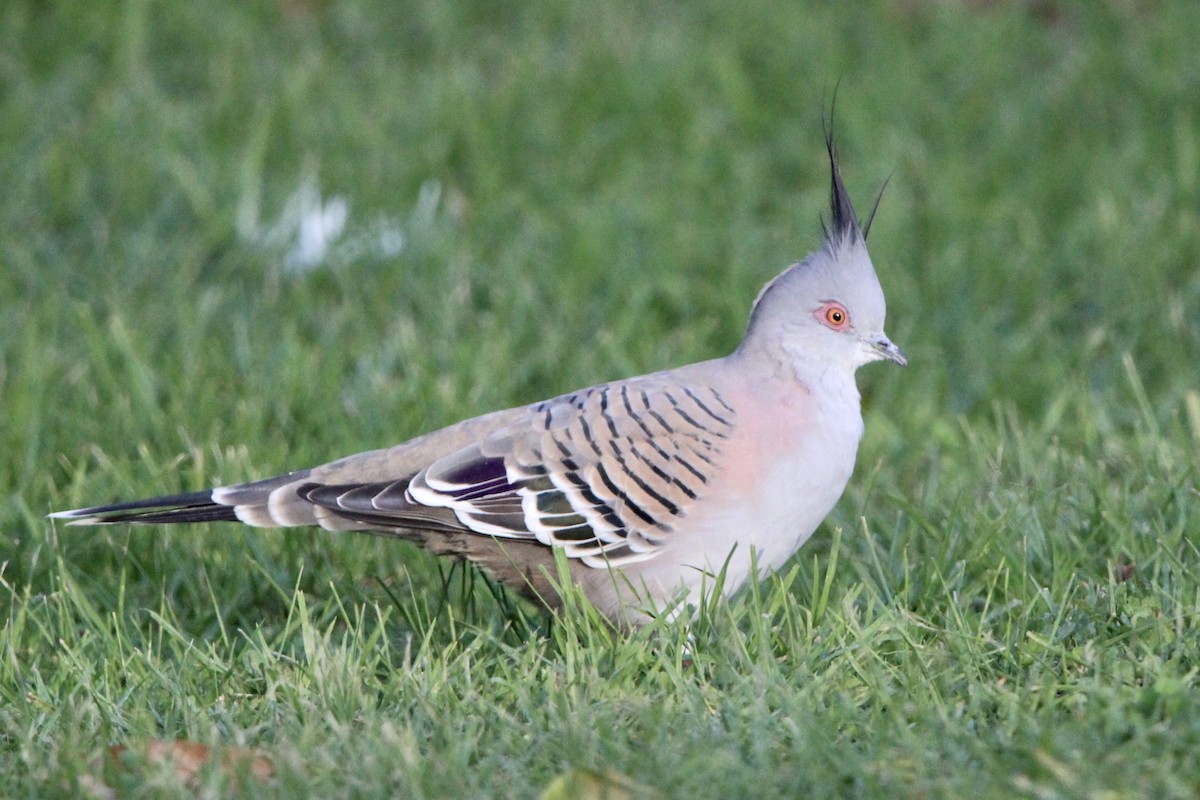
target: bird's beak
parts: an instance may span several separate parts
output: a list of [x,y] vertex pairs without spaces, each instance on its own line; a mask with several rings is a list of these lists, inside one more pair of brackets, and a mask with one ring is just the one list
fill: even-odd
[[901,366],[907,366],[907,358],[897,345],[885,336],[881,335],[879,338],[869,340],[869,344],[878,355],[880,359],[891,361]]

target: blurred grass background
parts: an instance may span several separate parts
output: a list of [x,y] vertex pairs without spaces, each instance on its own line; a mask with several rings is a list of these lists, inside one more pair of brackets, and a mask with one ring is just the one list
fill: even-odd
[[[206,773],[207,791],[272,796],[533,797],[567,770],[613,769],[662,796],[1194,797],[1200,789],[1198,474],[1200,455],[1200,4],[1151,0],[807,3],[447,2],[53,3],[11,0],[0,8],[0,378],[0,794],[71,797],[105,746],[166,738],[265,748],[277,771],[266,784]],[[702,616],[684,669],[678,625],[615,639],[587,620],[556,623],[401,544],[305,531],[55,529],[47,511],[254,478],[391,443],[474,414],[731,351],[760,284],[816,245],[828,190],[820,121],[835,86],[842,167],[861,212],[890,175],[870,244],[889,302],[889,333],[910,355],[911,367],[862,371],[867,434],[848,496],[786,574]],[[342,229],[319,259],[297,256],[294,211],[303,194]],[[139,770],[114,777],[127,797],[175,796],[169,777]]]

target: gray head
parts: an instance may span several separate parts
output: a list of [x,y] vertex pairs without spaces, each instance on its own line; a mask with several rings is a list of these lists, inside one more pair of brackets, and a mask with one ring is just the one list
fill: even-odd
[[905,357],[883,332],[886,313],[885,299],[866,248],[866,239],[875,211],[873,207],[865,228],[861,227],[840,174],[832,133],[827,133],[826,140],[831,169],[831,225],[823,225],[825,237],[823,247],[783,272],[763,288],[752,309],[748,330],[740,352],[762,352],[799,369],[825,370],[842,367],[851,372],[863,364],[882,359],[905,365]]

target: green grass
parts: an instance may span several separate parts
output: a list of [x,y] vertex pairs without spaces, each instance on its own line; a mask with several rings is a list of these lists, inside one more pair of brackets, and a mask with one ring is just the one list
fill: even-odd
[[[71,797],[107,746],[174,738],[264,749],[276,767],[272,781],[241,780],[240,794],[285,797],[534,797],[568,770],[613,770],[662,797],[1193,797],[1200,793],[1200,308],[1200,4],[1180,2],[833,2],[539,4],[331,2],[49,4],[9,0],[0,13],[0,796]],[[891,312],[888,328],[912,366],[862,371],[867,431],[853,483],[829,521],[781,574],[684,623],[618,637],[581,612],[557,621],[406,545],[351,535],[202,526],[189,529],[60,528],[43,518],[50,510],[250,479],[396,441],[465,417],[609,379],[719,355],[735,347],[758,286],[816,244],[827,190],[820,118],[835,85],[843,171],[861,210],[891,175],[870,243]],[[346,236],[325,265],[308,272],[285,269],[286,248],[248,240],[238,220],[257,207],[261,227],[277,219],[306,174],[350,204]],[[177,797],[178,785],[152,768],[107,774],[123,797]],[[204,796],[235,794],[227,773],[205,774]],[[387,225],[406,237],[398,255],[377,245]]]

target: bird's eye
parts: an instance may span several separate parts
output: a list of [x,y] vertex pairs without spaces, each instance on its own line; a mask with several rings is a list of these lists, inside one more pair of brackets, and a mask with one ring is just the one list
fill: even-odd
[[817,316],[818,320],[831,329],[839,331],[849,328],[849,313],[843,305],[835,301],[831,301],[822,305],[817,312]]

